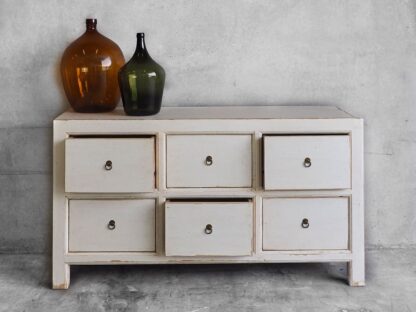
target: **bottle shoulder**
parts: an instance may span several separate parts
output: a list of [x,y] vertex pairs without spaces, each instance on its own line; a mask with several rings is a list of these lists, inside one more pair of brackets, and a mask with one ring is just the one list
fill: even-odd
[[124,57],[120,48],[116,43],[107,37],[103,35],[98,32],[85,32],[85,33],[72,42],[65,50],[64,55],[69,55],[82,57],[83,56],[93,56],[102,57],[115,55],[123,58],[124,61]]
[[130,71],[146,73],[155,72],[160,74],[164,74],[164,70],[163,67],[156,62],[150,57],[138,57],[135,55],[122,67],[121,71],[123,71],[132,72]]

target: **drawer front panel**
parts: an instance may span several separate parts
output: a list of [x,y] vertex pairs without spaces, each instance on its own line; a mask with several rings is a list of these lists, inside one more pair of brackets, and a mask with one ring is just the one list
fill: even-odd
[[264,136],[264,186],[266,190],[332,189],[342,189],[351,187],[350,176],[351,176],[350,161],[350,143],[348,135],[318,135],[314,136]]
[[348,249],[349,217],[349,202],[348,198],[269,198],[263,199],[263,250],[309,250],[320,249],[324,250],[335,249],[339,249],[344,250]]
[[145,199],[141,200],[70,200],[69,205],[69,252],[123,252],[144,251],[148,252],[155,251],[155,200],[151,199]]
[[165,231],[166,239],[166,256],[244,256],[251,255],[252,251],[252,247],[253,227],[252,229],[253,210],[251,202],[232,203],[228,202],[167,202],[165,214],[166,216],[166,227]]
[[81,193],[90,192],[102,193],[103,192],[144,192],[153,191],[155,187],[155,147],[154,138],[71,138],[66,140],[65,163],[65,188],[66,192],[77,192]]
[[251,164],[252,156],[250,135],[169,135],[167,138],[167,187],[175,188],[184,187],[184,188],[201,187],[251,187],[252,183],[252,168]]

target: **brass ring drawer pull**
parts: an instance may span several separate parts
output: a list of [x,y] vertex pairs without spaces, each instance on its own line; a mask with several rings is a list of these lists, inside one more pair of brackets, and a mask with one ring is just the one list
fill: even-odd
[[302,228],[309,228],[309,220],[306,218],[303,219],[301,224]]
[[308,168],[311,167],[312,163],[311,164],[311,159],[308,157],[307,156],[304,160],[304,164],[303,162],[304,167]]
[[210,166],[214,163],[213,162],[212,156],[207,156],[205,160],[205,164],[208,166]]
[[115,222],[114,220],[110,220],[107,226],[109,230],[114,230],[116,226]]
[[112,169],[112,162],[111,160],[107,160],[105,164],[105,169],[108,171]]
[[211,234],[213,232],[213,228],[211,224],[207,224],[204,230],[205,233],[207,234]]

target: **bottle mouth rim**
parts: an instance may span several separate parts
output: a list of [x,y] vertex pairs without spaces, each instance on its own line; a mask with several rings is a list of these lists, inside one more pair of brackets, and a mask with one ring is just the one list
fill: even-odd
[[95,18],[87,18],[86,21],[88,23],[95,23],[96,24],[97,23],[97,19]]
[[137,33],[136,37],[137,35],[137,38],[144,38],[145,34],[146,33],[140,32],[142,33]]

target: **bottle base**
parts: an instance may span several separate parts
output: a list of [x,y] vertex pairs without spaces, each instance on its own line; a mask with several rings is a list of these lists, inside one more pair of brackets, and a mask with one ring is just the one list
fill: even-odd
[[75,112],[82,113],[100,113],[109,112],[113,111],[116,107],[117,106],[105,107],[97,105],[88,105],[90,106],[78,107],[72,107]]
[[160,108],[157,110],[128,110],[124,109],[125,114],[131,116],[149,116],[158,114],[160,112]]

